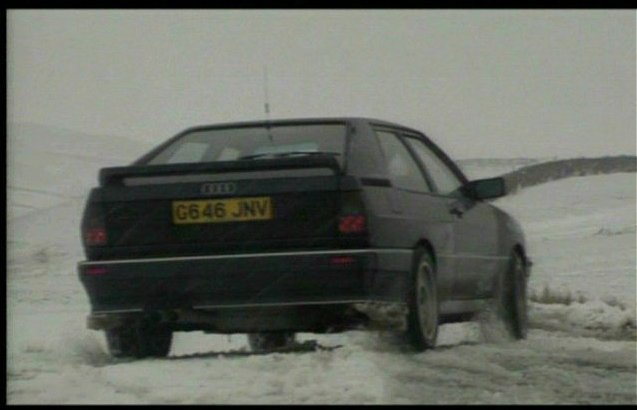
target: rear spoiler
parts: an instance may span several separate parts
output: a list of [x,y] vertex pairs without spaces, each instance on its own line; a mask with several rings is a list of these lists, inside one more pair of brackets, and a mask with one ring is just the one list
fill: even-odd
[[260,171],[294,169],[315,168],[325,168],[333,171],[335,175],[341,174],[341,168],[337,160],[331,155],[314,155],[299,157],[250,160],[178,164],[114,167],[104,168],[99,171],[99,186],[114,185],[122,185],[122,181],[126,178],[137,177],[180,175],[196,174],[203,172],[215,172],[221,173],[249,171]]

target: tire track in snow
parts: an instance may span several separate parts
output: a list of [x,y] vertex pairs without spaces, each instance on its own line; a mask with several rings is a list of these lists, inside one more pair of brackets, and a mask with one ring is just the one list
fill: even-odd
[[385,369],[389,403],[394,404],[629,404],[637,404],[637,382],[635,377],[637,356],[635,342],[603,342],[595,339],[566,336],[556,336],[551,333],[539,330],[531,330],[529,339],[523,341],[483,342],[472,343],[466,340],[461,345],[419,353],[406,354],[402,352],[379,352],[375,359],[378,368]]

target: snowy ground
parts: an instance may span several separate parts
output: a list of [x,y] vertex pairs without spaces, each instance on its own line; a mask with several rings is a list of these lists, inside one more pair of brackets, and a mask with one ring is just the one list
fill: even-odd
[[[75,273],[75,263],[83,258],[79,243],[79,219],[84,201],[81,194],[43,205],[40,198],[28,197],[30,210],[8,219],[7,401],[11,404],[159,404],[286,403],[290,404],[385,403],[403,404],[550,403],[612,403],[637,404],[637,346],[635,334],[636,269],[635,173],[572,178],[537,186],[495,202],[518,218],[525,230],[534,267],[530,284],[534,301],[530,309],[531,327],[527,341],[513,342],[502,336],[500,327],[490,321],[442,326],[437,350],[416,354],[387,334],[352,332],[334,335],[300,334],[300,342],[318,341],[318,349],[300,347],[299,351],[264,355],[249,354],[244,335],[220,336],[177,332],[170,358],[132,361],[110,359],[101,333],[84,328],[89,303]],[[142,154],[131,148],[123,164]],[[21,181],[33,178],[26,167]],[[121,151],[127,153],[126,143],[119,144]],[[82,167],[71,171],[83,176]],[[489,175],[491,170],[481,169],[481,175]],[[102,164],[94,158],[90,166]],[[97,176],[92,170],[91,185]]]

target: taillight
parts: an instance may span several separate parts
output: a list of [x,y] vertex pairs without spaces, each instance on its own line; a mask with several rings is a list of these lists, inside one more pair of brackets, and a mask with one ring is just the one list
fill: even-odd
[[352,256],[346,255],[341,255],[339,256],[335,256],[331,257],[330,262],[333,265],[343,266],[344,265],[350,265],[354,263],[356,259]]
[[108,273],[107,269],[103,267],[89,267],[84,270],[84,274],[87,275],[94,276],[98,276],[103,275]]
[[92,246],[99,246],[107,244],[107,235],[105,227],[95,227],[87,229],[84,233],[84,238],[87,245]]
[[367,232],[367,221],[365,213],[365,208],[360,191],[346,191],[341,193],[340,214],[338,220],[338,229],[341,234],[363,234]]
[[105,225],[101,204],[92,201],[90,197],[85,209],[81,225],[81,233],[84,245],[85,246],[102,246],[107,245],[108,239],[107,231]]
[[344,234],[357,233],[364,233],[366,230],[366,219],[364,215],[357,214],[353,215],[347,215],[339,217],[339,231]]

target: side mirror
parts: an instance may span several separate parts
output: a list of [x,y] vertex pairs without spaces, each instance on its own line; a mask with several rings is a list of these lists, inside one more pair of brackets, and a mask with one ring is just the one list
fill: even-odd
[[481,200],[497,198],[506,195],[506,188],[504,179],[500,177],[492,178],[471,181],[465,185],[464,190],[466,195],[473,199]]

